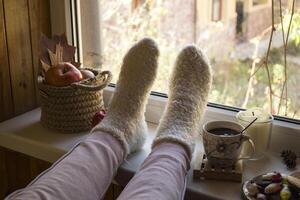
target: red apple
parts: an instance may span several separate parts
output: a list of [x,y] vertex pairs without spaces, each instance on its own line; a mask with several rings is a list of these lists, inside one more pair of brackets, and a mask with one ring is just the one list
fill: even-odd
[[85,79],[94,78],[95,76],[93,72],[89,70],[80,70],[80,71],[82,75],[84,80]]
[[95,114],[92,120],[92,127],[96,126],[98,124],[102,121],[106,114],[106,111],[103,109],[98,112],[96,113]]
[[60,87],[63,86],[67,86],[75,82],[77,82],[83,79],[81,72],[75,67],[75,66],[70,63],[66,62],[64,62],[50,68],[45,74],[45,80],[47,84]]

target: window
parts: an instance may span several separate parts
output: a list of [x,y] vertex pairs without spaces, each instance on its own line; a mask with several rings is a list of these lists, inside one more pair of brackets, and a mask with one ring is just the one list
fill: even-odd
[[221,0],[212,0],[212,21],[220,21],[221,19],[222,8],[222,4]]
[[[284,46],[282,39],[278,2],[275,6],[275,12],[276,30],[274,34],[273,41],[269,54],[268,74],[264,63],[267,52],[270,33],[271,17],[271,5],[264,7],[258,12],[251,13],[247,7],[253,5],[243,4],[239,5],[239,16],[236,12],[237,0],[228,0],[222,9],[222,0],[203,1],[185,0],[145,0],[141,1],[131,0],[102,0],[94,2],[97,6],[93,5],[94,10],[99,7],[101,15],[95,14],[90,10],[86,13],[81,9],[81,17],[92,16],[80,23],[82,35],[86,32],[101,35],[101,41],[94,37],[89,37],[91,49],[101,49],[101,56],[96,56],[96,64],[89,55],[98,55],[97,50],[84,50],[88,42],[82,42],[83,64],[90,66],[97,66],[112,71],[114,78],[112,82],[116,83],[123,56],[130,46],[143,37],[153,37],[159,45],[160,50],[159,71],[157,79],[152,90],[164,94],[168,94],[168,81],[176,56],[182,47],[193,42],[205,51],[211,60],[214,73],[213,87],[208,100],[215,104],[240,108],[261,107],[271,111],[274,115],[300,120],[300,94],[299,90],[300,80],[300,57],[299,33],[300,27],[300,11],[295,11],[289,37],[289,42],[286,49],[286,66],[284,56]],[[284,4],[283,11],[283,21],[285,36],[289,22],[291,10],[290,4]],[[221,9],[226,15],[222,16]],[[87,41],[83,36],[82,41]],[[220,21],[216,24],[212,21]]]

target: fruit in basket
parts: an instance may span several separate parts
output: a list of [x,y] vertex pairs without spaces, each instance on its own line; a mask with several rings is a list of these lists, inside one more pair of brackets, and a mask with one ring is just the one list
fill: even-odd
[[93,72],[92,71],[83,69],[84,70],[80,70],[81,74],[82,74],[84,80],[85,79],[94,78],[95,76]]
[[95,113],[95,114],[92,120],[92,127],[96,126],[98,124],[102,121],[106,114],[106,110],[104,109],[100,110],[99,112]]
[[59,63],[58,65],[50,67],[48,71],[45,74],[45,80],[47,84],[60,87],[65,86],[67,86],[75,82],[81,81],[83,77],[80,71],[74,66],[70,63],[66,62],[62,63]]
[[76,47],[68,44],[67,38],[65,34],[61,34],[63,35],[55,35],[50,39],[43,35],[42,35],[40,43],[41,44],[41,48],[40,59],[41,65],[40,72],[44,77],[47,71],[63,62],[67,62],[70,63],[77,68],[79,68],[81,64],[77,62],[76,63],[74,59],[75,57]]

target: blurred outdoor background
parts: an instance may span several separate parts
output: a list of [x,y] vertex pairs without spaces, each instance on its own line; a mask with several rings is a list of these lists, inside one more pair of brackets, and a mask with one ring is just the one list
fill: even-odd
[[[212,90],[209,97],[210,102],[243,108],[262,107],[275,114],[300,120],[300,59],[299,55],[300,49],[300,3],[292,0],[274,0],[274,31],[271,48],[268,57],[268,68],[265,67],[272,22],[272,0],[266,0],[101,0],[102,59],[101,64],[103,68],[111,70],[114,76],[113,82],[116,82],[124,54],[132,44],[144,37],[152,37],[159,45],[160,50],[159,71],[153,90],[162,93],[168,93],[168,80],[178,53],[184,46],[193,43],[203,49],[209,57],[213,68],[214,77]],[[289,26],[293,7],[295,8],[289,31]],[[287,45],[283,42],[289,35]],[[285,33],[285,38],[282,33],[283,29]]]

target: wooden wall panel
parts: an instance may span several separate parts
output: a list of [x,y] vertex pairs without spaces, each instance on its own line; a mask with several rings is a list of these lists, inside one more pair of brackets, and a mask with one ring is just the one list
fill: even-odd
[[8,189],[8,184],[7,180],[8,180],[7,176],[7,172],[5,159],[5,153],[0,147],[0,199],[3,199],[5,195],[6,196]]
[[4,19],[3,6],[3,0],[0,0],[0,122],[11,117],[14,114],[13,110],[13,106],[11,90],[11,85],[9,68],[7,52],[6,39],[5,23]]
[[117,199],[123,190],[124,188],[119,185],[113,185],[113,199]]
[[32,157],[30,157],[30,175],[31,179],[33,179],[37,176],[43,171],[47,169],[51,166],[51,163],[46,162],[38,159],[36,159]]
[[[41,34],[43,34],[49,37],[51,37],[50,14],[50,4],[49,0],[28,0],[28,4],[30,23],[31,36],[32,54],[33,62],[34,78],[35,84],[37,81],[37,76],[39,72],[40,63],[39,60],[40,44],[40,40]],[[38,100],[39,98],[38,89],[36,86],[36,96]]]
[[29,172],[29,161],[28,157],[25,156],[12,151],[6,151],[5,154],[6,171],[7,175],[7,179],[8,189],[7,193],[10,193],[16,190],[25,186],[29,183],[30,179]]
[[8,52],[11,78],[14,109],[15,114],[20,114],[36,107],[36,96],[32,56],[31,47],[31,43],[30,26],[28,8],[28,0],[4,0],[4,8],[6,27]]
[[0,147],[0,199],[3,199],[4,197],[18,189],[23,188],[39,174],[51,166],[51,163],[46,162],[32,157]]
[[113,189],[113,185],[110,185],[103,199],[104,200],[113,200],[114,198]]

